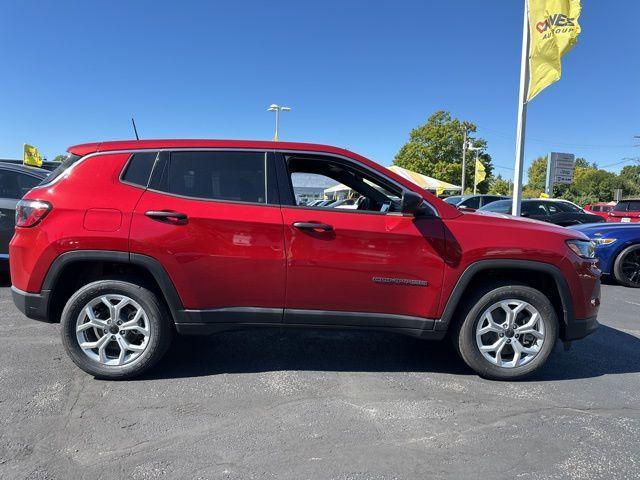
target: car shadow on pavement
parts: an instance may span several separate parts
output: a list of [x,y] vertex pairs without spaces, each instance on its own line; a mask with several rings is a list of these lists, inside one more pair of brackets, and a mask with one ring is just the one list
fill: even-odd
[[[425,341],[403,336],[376,332],[296,330],[263,330],[229,332],[207,337],[178,336],[164,359],[142,379],[180,378],[224,374],[295,370],[330,371],[397,372],[433,372],[457,375],[475,375],[456,354],[450,342]],[[597,377],[602,375],[640,372],[640,339],[624,332],[602,325],[596,332],[586,339],[574,343],[572,349],[565,352],[559,342],[544,368],[524,381],[551,381]]]

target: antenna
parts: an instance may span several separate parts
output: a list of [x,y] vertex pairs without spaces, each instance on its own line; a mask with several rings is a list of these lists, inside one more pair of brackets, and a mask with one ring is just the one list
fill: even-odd
[[133,117],[131,119],[136,139],[137,140],[139,140],[138,132],[137,130],[135,121]]

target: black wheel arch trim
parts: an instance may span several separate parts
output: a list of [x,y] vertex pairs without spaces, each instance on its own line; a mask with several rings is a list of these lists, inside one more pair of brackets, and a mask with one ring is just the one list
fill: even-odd
[[542,262],[530,260],[502,259],[494,259],[492,260],[480,260],[468,266],[458,280],[451,294],[448,299],[442,315],[440,319],[436,324],[436,330],[446,330],[453,319],[456,309],[461,301],[466,289],[477,273],[489,270],[517,270],[542,272],[550,275],[554,278],[559,294],[562,305],[563,315],[562,321],[565,327],[576,319],[575,318],[573,302],[568,284],[559,268],[553,265]]
[[[77,250],[63,253],[53,261],[44,279],[41,290],[48,293],[52,290],[65,267],[76,262],[102,261],[137,265],[144,268],[150,273],[157,283],[164,297],[175,320],[179,320],[175,316],[184,309],[179,295],[174,285],[166,271],[159,261],[147,255],[119,251],[99,250]],[[49,311],[51,296],[48,294],[46,311]]]

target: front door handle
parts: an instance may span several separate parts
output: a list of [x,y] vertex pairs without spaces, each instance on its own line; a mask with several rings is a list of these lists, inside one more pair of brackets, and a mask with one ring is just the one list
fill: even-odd
[[293,222],[293,227],[304,230],[321,230],[326,232],[334,230],[332,226],[327,224],[315,222]]
[[169,210],[160,210],[158,211],[152,210],[145,212],[145,216],[155,220],[175,223],[182,224],[186,223],[188,219],[187,215],[183,213]]

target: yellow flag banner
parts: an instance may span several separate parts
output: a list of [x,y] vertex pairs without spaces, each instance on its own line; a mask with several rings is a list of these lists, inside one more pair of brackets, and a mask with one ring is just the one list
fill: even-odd
[[478,160],[476,160],[475,169],[475,173],[474,182],[475,186],[476,186],[484,180],[485,180],[486,176],[486,170],[484,165]]
[[24,144],[23,162],[25,166],[26,165],[40,167],[42,166],[42,159],[36,147],[32,146],[33,145]]
[[581,10],[580,0],[528,0],[529,12],[530,47],[529,54],[530,75],[527,101],[531,100],[545,88],[560,79],[562,70],[561,59],[575,44],[581,31],[578,21]]

